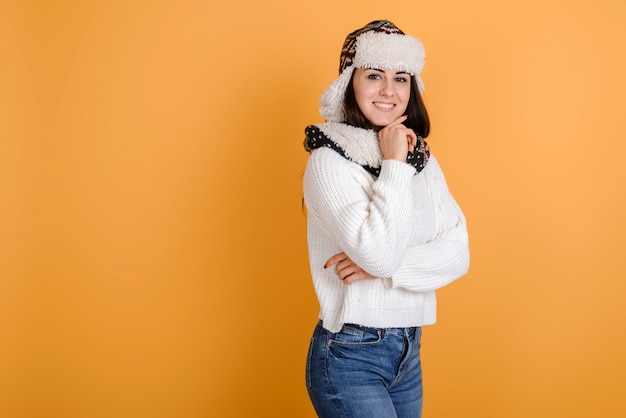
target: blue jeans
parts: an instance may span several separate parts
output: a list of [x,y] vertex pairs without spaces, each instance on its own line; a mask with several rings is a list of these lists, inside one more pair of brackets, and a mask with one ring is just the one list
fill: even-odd
[[421,328],[370,328],[346,323],[339,333],[332,333],[324,329],[320,320],[314,332],[309,349],[306,367],[306,382],[309,396],[319,417],[325,418],[350,417],[367,418],[420,418],[422,411],[422,375],[420,357]]

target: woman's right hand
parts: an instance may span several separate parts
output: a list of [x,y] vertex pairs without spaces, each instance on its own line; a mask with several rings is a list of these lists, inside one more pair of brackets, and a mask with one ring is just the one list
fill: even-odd
[[401,124],[409,117],[407,115],[403,115],[392,122],[378,132],[378,137],[380,146],[384,159],[393,159],[405,162],[408,152],[414,152],[417,142],[417,136],[413,130]]

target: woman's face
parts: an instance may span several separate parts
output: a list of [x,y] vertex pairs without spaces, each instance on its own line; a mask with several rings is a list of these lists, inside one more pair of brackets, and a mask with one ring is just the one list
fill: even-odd
[[353,84],[356,101],[361,111],[370,123],[374,129],[381,129],[405,113],[411,93],[411,77],[408,73],[392,70],[357,68],[354,73]]

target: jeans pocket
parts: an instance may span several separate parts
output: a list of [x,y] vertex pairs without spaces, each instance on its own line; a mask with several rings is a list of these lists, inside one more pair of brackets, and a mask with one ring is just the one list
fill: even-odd
[[344,325],[341,331],[335,334],[329,333],[328,345],[332,346],[333,345],[345,347],[359,347],[377,345],[382,339],[382,334],[381,330],[371,328],[367,328],[349,325]]

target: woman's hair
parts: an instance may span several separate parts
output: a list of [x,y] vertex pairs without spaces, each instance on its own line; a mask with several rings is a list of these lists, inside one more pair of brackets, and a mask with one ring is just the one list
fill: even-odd
[[[411,89],[410,96],[405,114],[409,116],[403,124],[414,131],[418,135],[425,139],[429,136],[430,124],[428,113],[420,93],[415,77],[411,75]],[[354,72],[350,81],[347,87],[344,99],[344,114],[347,116],[345,122],[350,125],[363,128],[368,128],[372,126],[360,109],[357,103],[353,85]]]

